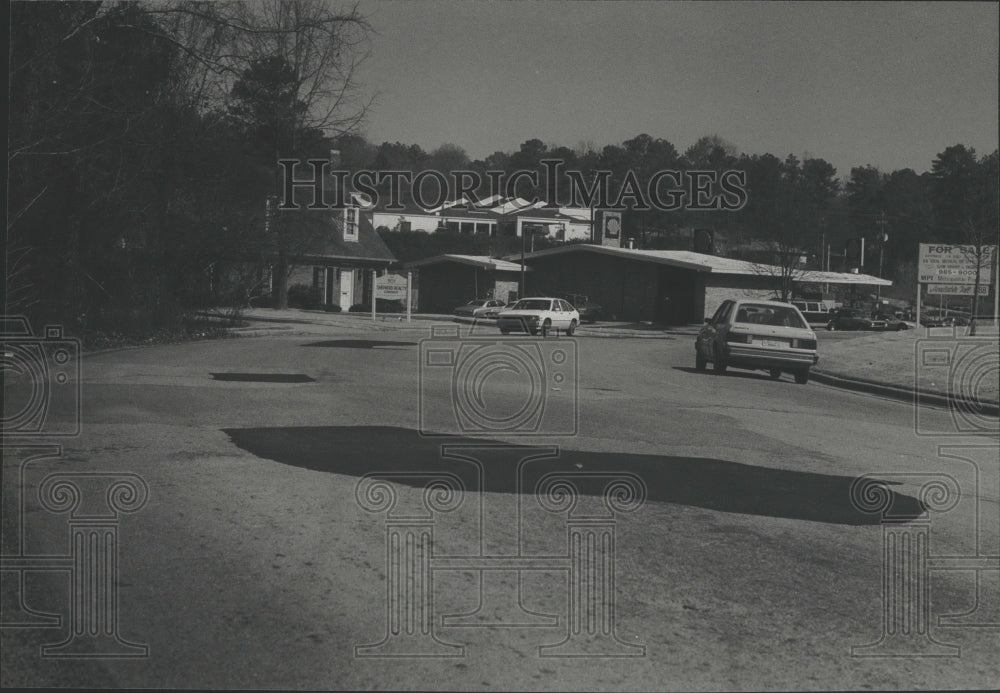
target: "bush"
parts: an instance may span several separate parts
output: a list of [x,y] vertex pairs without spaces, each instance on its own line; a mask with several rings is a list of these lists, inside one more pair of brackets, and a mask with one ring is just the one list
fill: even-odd
[[323,309],[328,312],[340,312],[343,310],[339,304],[328,304],[324,305]]
[[287,293],[287,303],[290,308],[313,309],[319,308],[322,304],[322,300],[320,288],[305,284],[296,284],[289,287]]
[[[403,300],[394,300],[378,298],[376,301],[376,313],[396,313],[405,312],[405,304]],[[352,305],[349,309],[349,312],[371,312],[371,304],[365,303],[360,303]]]

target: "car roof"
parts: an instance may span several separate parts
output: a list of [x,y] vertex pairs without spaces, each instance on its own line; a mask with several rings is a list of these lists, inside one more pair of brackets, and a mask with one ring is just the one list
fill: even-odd
[[792,304],[779,301],[750,299],[734,299],[735,303],[742,305],[743,304],[750,304],[780,307],[787,307],[792,306]]

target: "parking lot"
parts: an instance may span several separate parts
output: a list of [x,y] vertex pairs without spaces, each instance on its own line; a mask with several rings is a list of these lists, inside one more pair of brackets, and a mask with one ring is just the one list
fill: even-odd
[[[805,387],[737,370],[724,377],[694,371],[692,332],[596,337],[583,328],[575,339],[482,336],[487,348],[536,357],[544,386],[533,391],[523,371],[496,371],[456,405],[471,339],[431,331],[429,323],[373,323],[343,315],[334,323],[259,323],[257,337],[108,352],[84,358],[82,435],[65,442],[64,460],[37,460],[27,467],[26,489],[67,463],[76,470],[138,474],[149,489],[148,504],[120,520],[119,626],[121,638],[150,647],[145,660],[76,662],[72,681],[121,686],[460,689],[508,688],[613,690],[754,688],[894,687],[985,686],[996,679],[997,631],[935,627],[935,638],[961,649],[956,657],[895,659],[852,655],[852,648],[878,642],[882,626],[881,519],[852,503],[851,482],[865,474],[891,475],[898,510],[914,513],[924,475],[946,471],[966,484],[969,466],[939,456],[935,431],[955,426],[948,410],[927,408],[916,430],[912,405],[812,383]],[[388,544],[396,517],[421,517],[425,476],[444,476],[433,519],[431,639],[446,645],[429,658],[377,649],[398,622],[391,596],[402,585]],[[616,507],[601,526],[614,543],[613,589],[606,589],[602,621],[579,620],[574,604],[567,532]],[[4,685],[70,681],[60,661],[34,657],[55,631],[4,630]],[[997,544],[996,526],[967,530],[976,508],[964,502],[934,529],[935,553],[965,556]],[[976,606],[968,572],[936,572],[933,614],[957,613]],[[587,642],[584,659],[557,649],[571,623],[611,628],[615,638]],[[27,542],[54,552],[63,550],[64,524],[26,520]],[[28,584],[30,604],[65,607],[66,588],[55,578]],[[988,467],[970,496],[992,511],[997,507],[995,470]],[[527,402],[544,401],[544,414],[504,424]],[[621,483],[618,506],[601,504],[603,483]],[[573,510],[562,504],[565,477],[580,492]],[[866,336],[824,333],[819,340],[830,345]],[[994,445],[997,438],[975,433],[958,441]],[[8,451],[5,472],[24,464]],[[387,485],[364,486],[381,473]],[[375,501],[392,497],[395,511]]]

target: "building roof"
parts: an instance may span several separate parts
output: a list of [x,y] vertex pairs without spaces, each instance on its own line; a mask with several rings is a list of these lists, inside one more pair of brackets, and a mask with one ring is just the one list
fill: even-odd
[[526,219],[533,219],[572,222],[577,221],[576,218],[563,213],[558,209],[534,207],[516,212],[507,216],[519,217]]
[[[672,250],[646,250],[621,248],[584,243],[578,243],[533,252],[524,256],[526,260],[573,252],[591,252],[616,256],[629,259],[677,267],[691,270],[716,274],[743,275],[760,275],[779,271],[780,267],[688,251]],[[857,284],[891,286],[891,281],[869,275],[832,272],[806,271],[797,272],[796,281],[806,282],[842,284]]]
[[362,212],[359,216],[358,241],[345,241],[340,221],[329,223],[329,232],[325,233],[308,247],[298,251],[295,258],[314,260],[349,260],[375,262],[388,264],[396,261],[395,257],[375,230],[373,226],[371,213]]
[[[445,263],[454,263],[465,264],[492,271],[502,271],[521,272],[521,264],[487,256],[481,256],[454,254],[444,254],[405,263],[406,268],[417,268],[430,265]],[[525,267],[525,271],[531,271],[530,267]]]
[[857,273],[850,273],[815,271],[808,270],[801,273],[801,276],[796,279],[800,282],[840,284],[871,285],[892,286],[892,281],[865,274]]

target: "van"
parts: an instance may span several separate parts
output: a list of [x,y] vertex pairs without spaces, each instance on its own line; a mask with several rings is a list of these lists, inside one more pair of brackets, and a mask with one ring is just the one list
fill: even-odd
[[798,308],[805,318],[810,323],[821,324],[826,325],[831,318],[830,311],[835,308],[835,303],[828,301],[801,299],[791,300],[791,304]]

